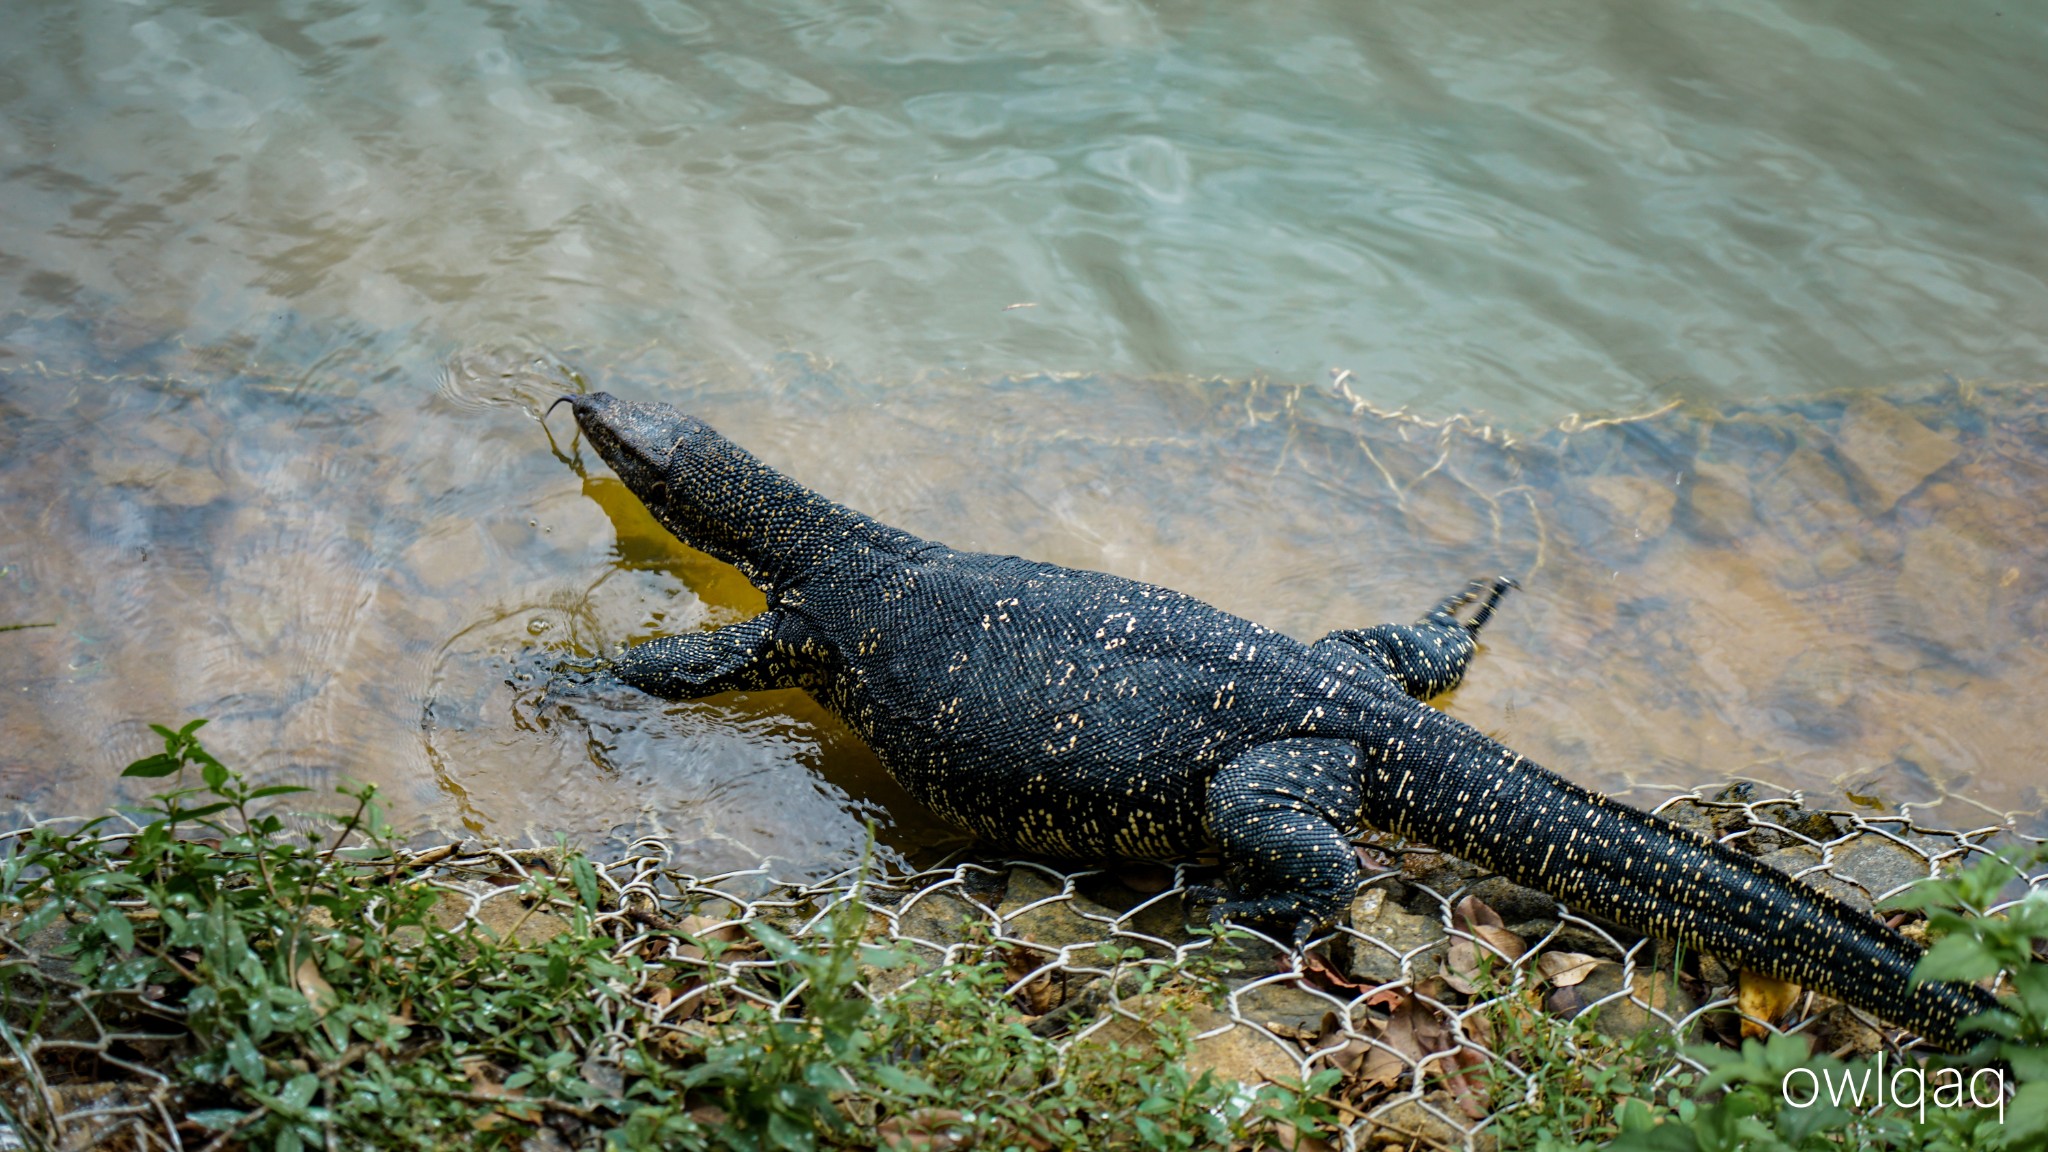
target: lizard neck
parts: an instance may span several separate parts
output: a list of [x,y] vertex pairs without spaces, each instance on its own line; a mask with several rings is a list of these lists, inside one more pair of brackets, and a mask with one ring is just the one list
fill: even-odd
[[831,500],[784,476],[732,442],[704,427],[672,456],[663,499],[648,502],[656,517],[682,541],[738,568],[758,589],[771,593],[788,588],[845,556],[897,550],[923,542]]

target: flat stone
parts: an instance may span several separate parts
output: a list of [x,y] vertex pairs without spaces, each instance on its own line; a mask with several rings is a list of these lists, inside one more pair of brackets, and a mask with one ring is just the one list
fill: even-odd
[[1059,899],[1062,888],[1032,868],[1012,868],[1005,894],[996,911],[1002,918],[1002,933],[1050,948],[1057,948],[1111,941],[1118,912],[1076,893]]
[[[1448,949],[1448,934],[1440,919],[1413,914],[1375,888],[1367,891],[1354,900],[1351,916],[1352,925],[1370,940],[1350,938],[1351,954],[1346,970],[1353,980],[1382,984],[1405,980],[1420,981],[1438,973]],[[1415,953],[1404,964],[1403,957]]]
[[1448,546],[1469,544],[1487,539],[1492,531],[1492,520],[1475,492],[1441,470],[1418,482],[1406,493],[1404,518],[1408,532],[1434,544]]
[[151,495],[157,504],[179,507],[196,507],[212,503],[226,493],[226,484],[210,466],[198,465],[179,465],[168,470],[150,485]]
[[[1574,924],[1547,919],[1510,922],[1506,929],[1535,947],[1540,943],[1544,953],[1574,952],[1609,959],[1620,959],[1623,953],[1598,933]],[[1533,960],[1535,956],[1525,956],[1525,960]]]
[[1862,556],[1856,530],[1865,513],[1852,501],[1849,483],[1832,460],[1803,442],[1774,474],[1760,481],[1754,492],[1757,513],[1764,530],[1745,539],[1744,548],[1754,550],[1774,580],[1789,588],[1804,588],[1822,579],[1823,560],[1828,571],[1839,573],[1858,562]]
[[1193,1040],[1184,1063],[1195,1076],[1211,1071],[1217,1078],[1254,1086],[1264,1083],[1301,1083],[1300,1050],[1257,1029],[1236,1024],[1230,1017],[1205,1004],[1189,1005],[1184,997],[1150,993],[1122,1000],[1122,1007],[1130,1016],[1119,1014],[1087,1037],[1085,1043],[1139,1048],[1157,1043],[1154,1026],[1167,1018],[1182,1024],[1191,1036],[1229,1026],[1217,1035]]
[[1836,454],[1855,483],[1862,506],[1875,516],[1888,512],[1904,497],[1949,463],[1960,453],[1953,433],[1936,432],[1888,402],[1868,394],[1848,406],[1835,440]]
[[[1598,1032],[1625,1041],[1647,1033],[1669,1033],[1671,1024],[1693,1012],[1698,1005],[1670,973],[1638,965],[1634,972],[1630,993],[1601,1004],[1593,1026]],[[1546,1005],[1552,1011],[1572,1018],[1622,989],[1623,964],[1604,960],[1581,983],[1567,988],[1553,989],[1546,998]],[[1697,1022],[1687,1034],[1691,1038],[1698,1028]]]
[[1774,822],[1819,842],[1829,842],[1842,835],[1843,830],[1834,818],[1825,813],[1796,808],[1788,810],[1780,809],[1773,813]]
[[[1198,1076],[1206,1070],[1217,1077],[1249,1085],[1284,1082],[1298,1084],[1303,1080],[1299,1050],[1255,1028],[1234,1025],[1227,1032],[1195,1040],[1185,1061],[1190,1072]],[[1211,1008],[1201,1007],[1190,1012],[1186,1018],[1191,1030],[1198,1033],[1230,1023],[1229,1018]]]
[[1854,881],[1868,891],[1871,899],[1881,899],[1892,892],[1930,876],[1930,862],[1917,853],[1881,835],[1867,833],[1834,849],[1834,873]]
[[1828,647],[1811,647],[1797,654],[1784,666],[1775,684],[1777,698],[1789,715],[1793,729],[1819,741],[1833,741],[1852,735],[1859,727],[1855,678],[1859,670],[1855,662],[1842,651]]
[[1966,659],[1996,645],[2002,637],[1994,636],[1993,604],[1999,577],[1995,552],[1969,532],[1939,522],[1910,533],[1905,543],[1895,590],[1906,610],[1900,614],[1900,630],[1953,656]]
[[91,461],[96,476],[104,485],[134,487],[145,491],[153,503],[181,507],[194,507],[210,503],[225,494],[226,485],[202,455],[193,461],[155,454],[146,448],[123,451],[109,446],[92,454]]
[[1617,534],[1627,541],[1640,544],[1647,543],[1663,536],[1671,526],[1678,496],[1677,490],[1659,480],[1643,476],[1618,475],[1593,477],[1586,482],[1587,492],[1605,508]]
[[1286,983],[1268,983],[1239,993],[1236,1010],[1241,1018],[1268,1026],[1276,1024],[1300,1030],[1313,1031],[1319,1028],[1325,1013],[1342,1012],[1331,996],[1314,993]]
[[1542,891],[1515,884],[1503,877],[1496,876],[1478,882],[1471,890],[1472,895],[1491,908],[1506,922],[1555,919],[1557,913],[1557,900]]
[[1172,879],[1172,870],[1160,868],[1144,889],[1133,888],[1117,873],[1077,879],[1076,891],[1119,917],[1124,930],[1149,936],[1173,945],[1186,944],[1194,939],[1190,921],[1206,925],[1208,909],[1188,900],[1183,893],[1160,894]]
[[985,921],[985,913],[961,897],[949,891],[931,891],[906,909],[899,909],[897,935],[911,937],[942,946],[961,942],[967,938],[969,924]]
[[1713,817],[1718,810],[1708,808],[1692,798],[1681,797],[1660,809],[1656,814],[1662,818],[1676,825],[1710,837],[1718,836]]
[[[1449,898],[1460,889],[1478,880],[1484,873],[1482,869],[1461,859],[1436,851],[1402,853],[1399,863],[1402,878],[1411,884],[1425,886],[1440,897]],[[1407,902],[1412,908],[1420,906],[1436,907],[1436,899],[1426,893],[1412,892]]]
[[1774,868],[1791,878],[1821,863],[1821,853],[1812,847],[1802,844],[1792,844],[1761,854],[1757,860]]
[[1853,512],[1850,490],[1840,471],[1822,454],[1803,442],[1789,455],[1776,473],[1759,488],[1758,502],[1776,518],[1804,521],[1807,513],[1819,508],[1833,514],[1845,509]]
[[[1869,896],[1853,885],[1844,882],[1826,871],[1807,873],[1799,878],[1801,883],[1834,896],[1861,911],[1867,911],[1873,906]],[[1821,862],[1821,855],[1818,850],[1803,844],[1794,844],[1759,856],[1760,862],[1792,875],[1813,867]]]
[[1755,512],[1749,492],[1750,476],[1734,465],[1702,463],[1698,465],[1686,489],[1693,533],[1701,538],[1718,542],[1736,539],[1747,533],[1754,524]]
[[494,554],[492,543],[472,519],[449,517],[432,525],[401,556],[401,566],[429,589],[441,591],[463,584],[484,571]]
[[[442,890],[431,914],[436,926],[451,933],[460,932],[465,922],[472,922],[502,946],[529,947],[540,944],[570,930],[571,923],[559,914],[530,904],[515,894],[486,895],[498,890],[488,885],[458,881],[463,891]],[[397,930],[397,937],[415,945],[425,937],[420,928],[408,926]],[[486,896],[472,910],[472,894]]]

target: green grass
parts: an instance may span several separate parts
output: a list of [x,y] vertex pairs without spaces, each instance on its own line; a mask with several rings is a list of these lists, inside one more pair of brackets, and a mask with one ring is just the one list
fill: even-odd
[[[136,1129],[176,1129],[185,1149],[301,1148],[1084,1149],[1311,1148],[1356,1113],[1334,1068],[1302,1088],[1248,1088],[1186,1070],[1190,1039],[1172,1020],[1118,1033],[1123,1042],[1060,1042],[1035,1030],[1008,988],[1015,974],[995,947],[969,946],[969,961],[942,966],[888,946],[855,891],[797,917],[717,932],[679,906],[628,917],[608,875],[572,851],[508,878],[524,911],[495,928],[450,912],[446,889],[400,851],[369,790],[342,790],[344,813],[289,821],[273,806],[304,801],[300,787],[256,787],[205,752],[195,723],[161,733],[165,749],[126,770],[169,786],[129,817],[20,834],[0,867],[0,1106],[17,1132],[44,1146],[137,1146]],[[2012,988],[1960,1069],[1998,1067],[2018,1089],[2003,1111],[1931,1107],[1924,1119],[1884,1110],[1788,1106],[1779,1089],[1790,1071],[1856,1075],[1866,1066],[1812,1057],[1799,1039],[1685,1050],[1706,1074],[1677,1073],[1668,1037],[1621,1042],[1545,1014],[1526,996],[1494,994],[1483,1013],[1495,1060],[1472,1074],[1494,1111],[1483,1130],[1498,1148],[1556,1152],[1606,1146],[1638,1152],[2048,1148],[2048,970],[2034,950],[2048,932],[2048,892],[1990,914],[2025,860],[1999,858],[1914,889],[1893,905],[1925,911],[1936,940],[1921,975],[1974,981],[2005,970]],[[1120,996],[1170,1004],[1214,1002],[1216,973],[1108,953]],[[97,1098],[117,1121],[96,1133],[85,1119],[57,1120]]]
[[[514,1148],[546,1128],[557,1146],[745,1150],[874,1147],[893,1138],[906,1147],[1179,1149],[1276,1146],[1286,1131],[1326,1120],[1322,1107],[1276,1087],[1253,1093],[1183,1068],[1186,1037],[1165,1026],[1147,1044],[1060,1046],[1033,1033],[1008,997],[1001,959],[930,967],[887,996],[870,997],[862,974],[910,964],[910,958],[867,943],[868,913],[849,898],[800,940],[759,921],[741,941],[662,930],[637,932],[633,947],[592,926],[612,898],[591,862],[571,852],[521,890],[560,932],[502,934],[440,914],[443,892],[407,870],[368,790],[344,792],[352,808],[308,832],[263,808],[302,788],[252,786],[202,748],[195,723],[162,733],[165,751],[132,765],[125,774],[171,781],[130,830],[103,819],[69,831],[35,829],[0,866],[0,914],[11,920],[0,1026],[17,1059],[5,1099],[16,1128],[56,1144],[55,1120],[76,1084],[122,1080],[135,1100],[152,1093],[189,1148]],[[739,984],[702,988],[720,954],[739,948],[765,954]],[[650,1025],[647,1004],[694,993],[684,1027]],[[702,963],[657,963],[646,957],[673,942]],[[41,943],[41,965],[20,943]]]

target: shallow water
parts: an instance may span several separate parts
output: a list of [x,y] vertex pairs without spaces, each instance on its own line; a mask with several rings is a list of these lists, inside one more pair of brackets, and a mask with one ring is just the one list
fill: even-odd
[[[760,601],[733,573],[666,540],[543,405],[576,382],[680,403],[827,494],[955,546],[1017,552],[1170,584],[1299,636],[1412,614],[1475,574],[1524,576],[1453,711],[1572,777],[1605,788],[1745,775],[1939,810],[1956,823],[2039,815],[2048,449],[2039,421],[2048,339],[2048,137],[2033,130],[2048,33],[1993,3],[1877,9],[1760,3],[1296,7],[1283,14],[1180,5],[517,3],[142,3],[9,3],[0,19],[0,624],[52,625],[0,633],[0,797],[37,813],[98,809],[152,722],[214,716],[213,740],[233,761],[312,783],[374,779],[402,822],[457,834],[580,839],[659,828],[702,865],[844,860],[872,817],[899,849],[945,841],[842,729],[794,692],[667,707],[627,698],[541,708],[537,678],[556,657],[742,616]],[[1654,418],[1594,427],[1571,412]]]
[[[1413,615],[1473,575],[1522,575],[1451,710],[1539,760],[1601,789],[1751,777],[1961,824],[2040,820],[2039,722],[2048,662],[2048,387],[1964,385],[1657,416],[1537,435],[1382,414],[1330,390],[1086,376],[879,390],[819,366],[788,363],[743,385],[674,381],[674,367],[641,359],[580,364],[593,382],[684,404],[815,488],[957,547],[1016,552],[1173,585],[1298,636]],[[311,360],[338,379],[379,365],[359,349],[294,348],[295,362],[158,342],[106,360],[102,335],[45,328],[32,338],[87,363],[81,374],[29,368],[5,374],[0,618],[56,625],[0,635],[8,732],[0,789],[33,811],[90,810],[111,796],[112,773],[149,740],[142,723],[209,715],[217,750],[245,765],[323,787],[347,778],[377,781],[401,823],[452,834],[582,841],[658,830],[699,867],[824,865],[858,852],[865,818],[905,852],[953,842],[894,787],[859,743],[799,692],[743,694],[673,705],[626,693],[547,704],[541,690],[558,662],[654,635],[743,618],[762,601],[734,572],[670,540],[580,443],[565,413],[548,429],[537,416],[573,371],[552,361],[467,357],[433,391],[371,401],[340,386],[304,390],[286,371]]]

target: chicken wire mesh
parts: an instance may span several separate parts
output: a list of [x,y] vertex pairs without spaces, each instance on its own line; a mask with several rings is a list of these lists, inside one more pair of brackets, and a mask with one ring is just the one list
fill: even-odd
[[[1584,915],[1428,847],[1368,835],[1357,843],[1369,871],[1345,919],[1298,953],[1251,932],[1208,933],[1190,890],[1215,878],[1212,864],[1066,870],[1041,860],[973,857],[914,872],[854,869],[810,883],[777,881],[765,868],[697,876],[670,866],[666,845],[644,838],[618,859],[595,864],[600,910],[591,925],[617,958],[639,957],[638,977],[600,997],[604,1028],[562,1038],[589,1074],[621,1082],[620,1055],[632,1046],[682,1052],[746,1002],[776,1021],[802,1015],[805,984],[760,942],[759,924],[806,946],[824,942],[851,902],[889,963],[862,968],[856,993],[884,1005],[922,975],[959,961],[1001,961],[1016,1019],[1071,1054],[1077,1045],[1152,1042],[1151,1026],[1169,1016],[1188,1033],[1187,1066],[1245,1084],[1303,1084],[1324,1068],[1340,1073],[1319,1097],[1339,1122],[1312,1138],[1331,1148],[1497,1148],[1502,1118],[1537,1101],[1541,1059],[1603,1060],[1625,1045],[1655,1054],[1655,1087],[1690,1067],[1681,1045],[1778,1031],[1810,1037],[1816,1051],[1847,1057],[1916,1049],[1918,1039],[1837,1001],[1751,977]],[[96,1010],[95,992],[76,981],[60,996],[85,1027],[58,1034],[6,1027],[0,1078],[15,1124],[0,1126],[0,1148],[185,1148],[171,1076],[138,1054],[176,1038]],[[2008,843],[2033,841],[1998,819],[1964,830],[1923,827],[1909,817],[1805,808],[1797,797],[1742,784],[1670,795],[1654,809],[1864,908]],[[561,853],[456,844],[409,855],[393,863],[440,889],[447,924],[474,923],[512,939],[568,930],[535,883],[560,870]],[[21,939],[5,929],[6,969],[45,962],[49,937]],[[954,1148],[935,1130],[904,1146]],[[1888,917],[1910,937],[1920,933],[1911,914]],[[2030,890],[2048,886],[2043,872],[2023,878]]]

